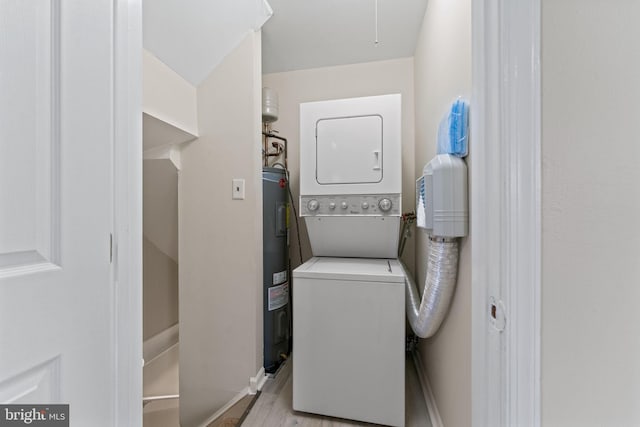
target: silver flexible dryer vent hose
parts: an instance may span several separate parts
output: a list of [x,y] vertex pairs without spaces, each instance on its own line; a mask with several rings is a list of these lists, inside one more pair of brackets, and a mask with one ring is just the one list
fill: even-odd
[[448,311],[455,289],[458,265],[459,243],[459,238],[445,238],[429,236],[429,251],[426,276],[422,299],[420,298],[416,284],[405,265],[401,262],[405,273],[406,293],[406,309],[409,322],[415,334],[421,338],[429,338],[437,332]]

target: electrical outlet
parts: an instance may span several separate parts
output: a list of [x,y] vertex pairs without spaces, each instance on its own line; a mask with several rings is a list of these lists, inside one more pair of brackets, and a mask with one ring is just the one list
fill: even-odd
[[232,179],[232,199],[237,200],[244,200],[245,198],[245,180],[243,179]]

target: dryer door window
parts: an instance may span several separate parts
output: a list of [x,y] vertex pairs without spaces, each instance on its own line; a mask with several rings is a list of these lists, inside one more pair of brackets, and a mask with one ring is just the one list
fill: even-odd
[[378,115],[321,119],[316,122],[316,179],[319,184],[344,184],[377,183],[382,181],[383,173],[383,156],[382,117]]

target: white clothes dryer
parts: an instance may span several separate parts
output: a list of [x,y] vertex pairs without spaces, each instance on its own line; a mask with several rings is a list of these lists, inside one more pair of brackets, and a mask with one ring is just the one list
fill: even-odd
[[402,204],[401,145],[401,94],[386,95],[306,103],[300,104],[300,214],[305,220],[314,256],[396,258]]

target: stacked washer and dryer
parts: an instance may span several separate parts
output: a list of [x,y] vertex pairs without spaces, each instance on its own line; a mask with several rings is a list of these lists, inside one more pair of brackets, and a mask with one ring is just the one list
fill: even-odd
[[404,381],[405,377],[405,275],[397,257],[402,201],[401,144],[401,95],[389,95],[307,103],[300,104],[300,214],[305,220],[314,257],[296,269],[292,276],[293,318],[293,408],[300,411],[394,426],[403,426],[405,421]]

